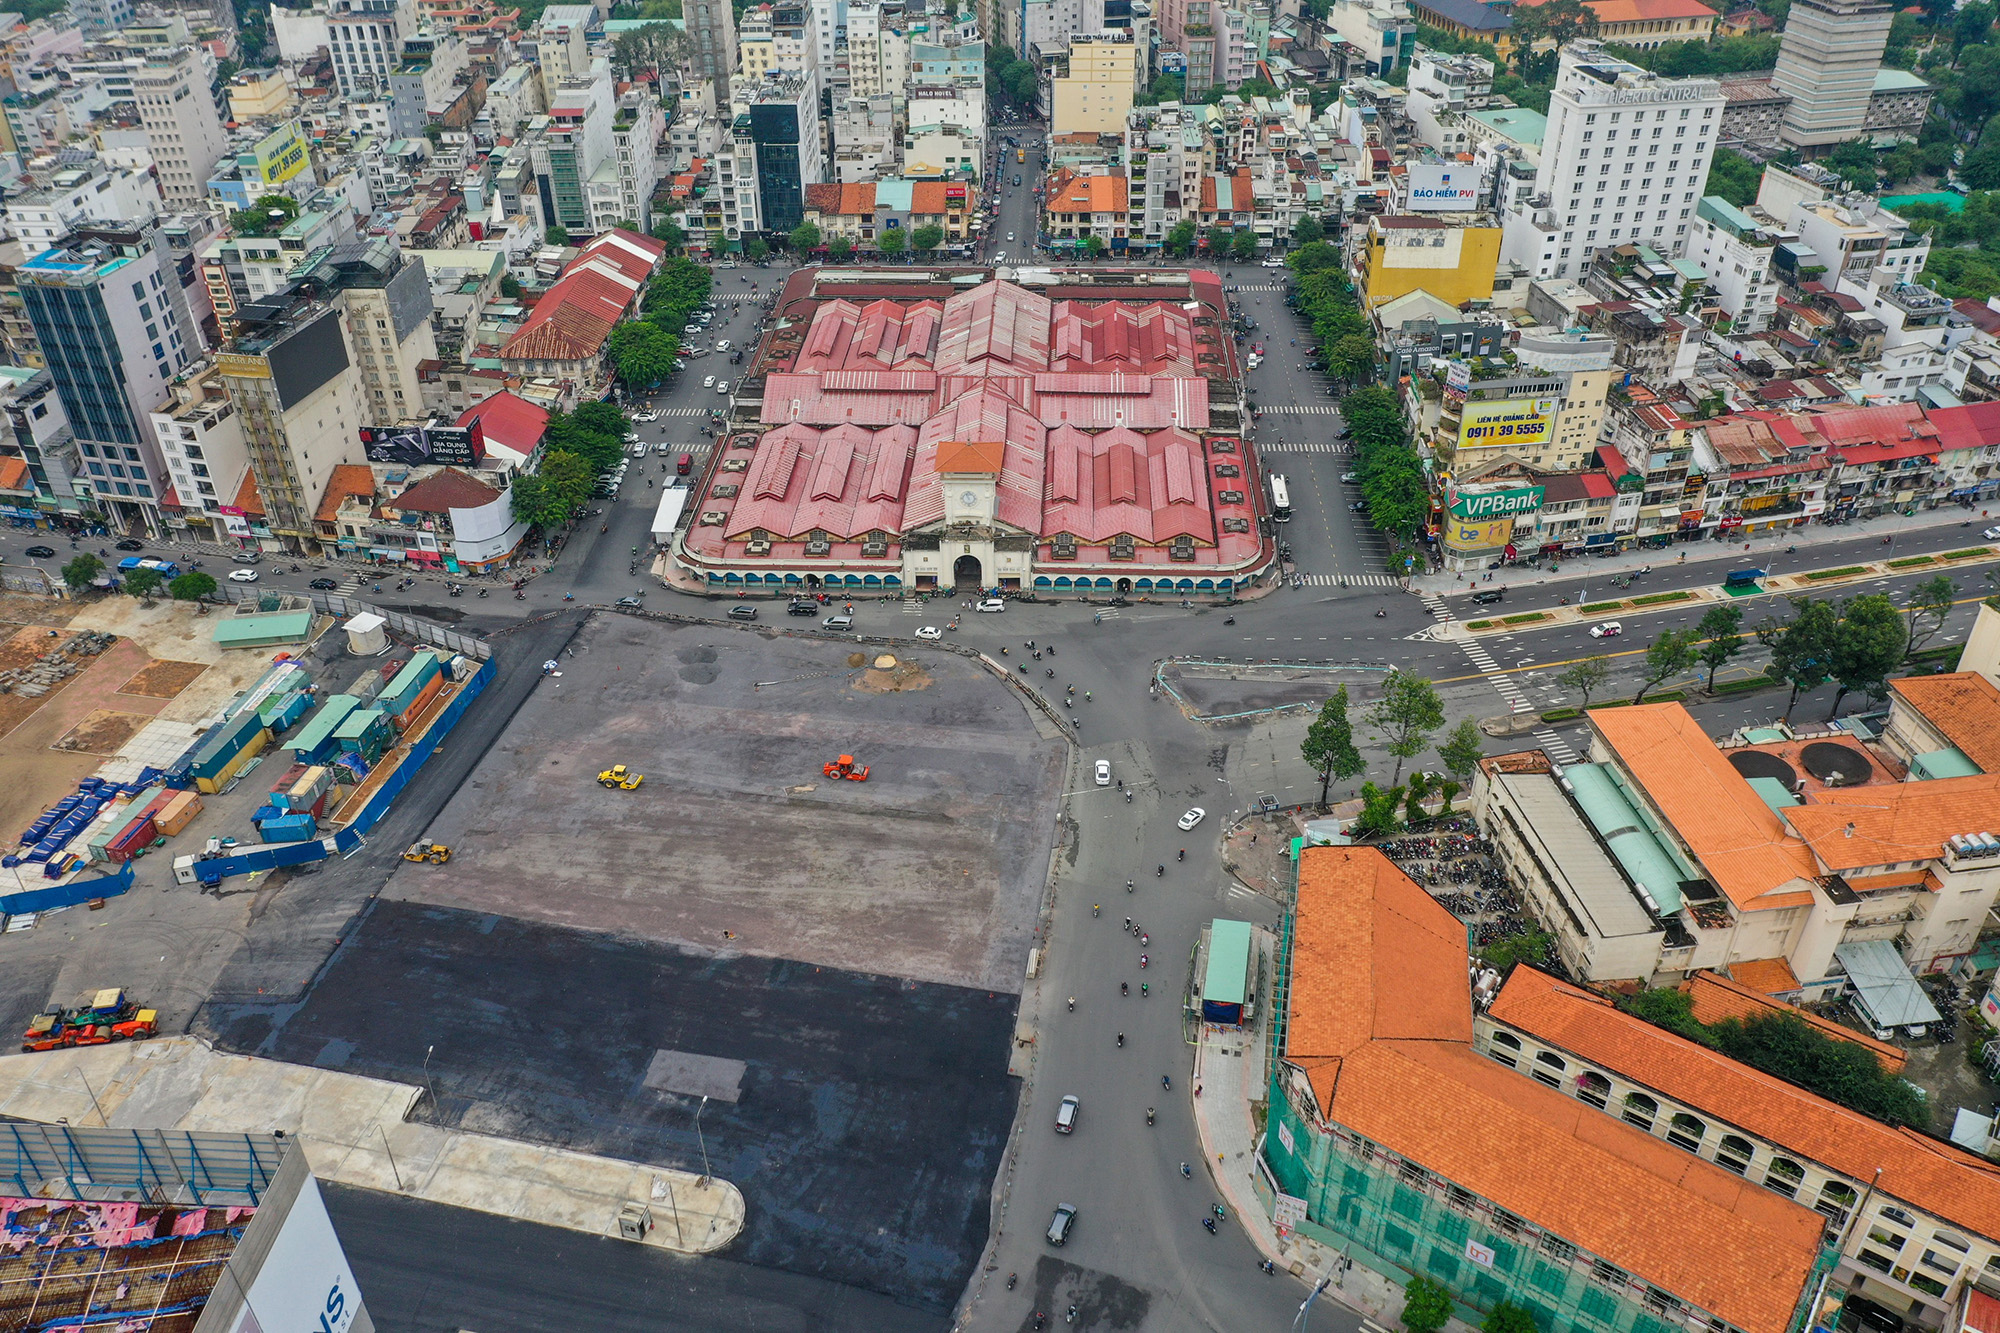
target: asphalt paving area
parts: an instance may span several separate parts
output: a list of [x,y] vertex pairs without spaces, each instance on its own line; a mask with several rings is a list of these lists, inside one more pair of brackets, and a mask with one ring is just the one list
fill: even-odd
[[1196,719],[1221,720],[1259,711],[1290,707],[1319,707],[1342,683],[1348,687],[1351,717],[1359,705],[1372,702],[1380,696],[1383,672],[1375,671],[1240,664],[1169,662],[1162,670],[1162,680]]
[[[1061,744],[1038,733],[1022,703],[986,671],[947,650],[897,646],[895,666],[878,667],[880,649],[815,637],[603,613],[579,633],[556,676],[545,677],[427,832],[455,852],[448,865],[402,865],[383,896],[640,938],[701,951],[742,952],[795,963],[1018,994],[1054,837],[1064,760]],[[847,753],[871,770],[866,782],[824,777],[821,766]],[[620,763],[645,777],[637,790],[604,790],[597,774]]]
[[[433,1087],[438,1118],[466,1129],[713,1174],[735,1182],[747,1200],[745,1233],[717,1262],[754,1265],[880,1294],[911,1308],[944,1314],[965,1287],[987,1238],[992,1188],[1015,1112],[1017,1084],[1005,1072],[1016,1007],[1014,996],[747,955],[728,956],[534,922],[383,899],[348,937],[303,1005],[275,1011],[276,1032],[257,1044],[258,1054]],[[713,1088],[731,1102],[661,1090],[662,1071],[735,1071]]]

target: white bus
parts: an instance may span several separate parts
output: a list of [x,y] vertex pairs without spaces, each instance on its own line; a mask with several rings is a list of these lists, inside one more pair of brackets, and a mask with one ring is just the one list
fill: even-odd
[[1271,500],[1271,517],[1274,522],[1281,523],[1290,522],[1292,513],[1287,480],[1282,474],[1272,473],[1268,478]]

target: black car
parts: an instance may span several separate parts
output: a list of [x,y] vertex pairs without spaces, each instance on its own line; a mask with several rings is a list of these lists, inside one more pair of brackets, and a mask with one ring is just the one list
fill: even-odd
[[322,577],[311,580],[309,589],[320,591],[331,591],[337,588],[337,581],[331,578]]
[[1366,501],[1356,501],[1349,504],[1349,512],[1364,513],[1368,511],[1368,505]]
[[1496,603],[1504,600],[1504,589],[1490,589],[1475,592],[1472,597],[1473,603],[1482,605]]
[[818,612],[818,606],[811,602],[795,602],[788,605],[788,614],[794,616],[815,616]]
[[56,554],[55,550],[47,546],[40,545],[27,548],[26,555],[30,558],[40,559],[53,558]]
[[128,538],[115,543],[115,549],[130,552],[140,551],[144,549],[144,543],[135,539]]

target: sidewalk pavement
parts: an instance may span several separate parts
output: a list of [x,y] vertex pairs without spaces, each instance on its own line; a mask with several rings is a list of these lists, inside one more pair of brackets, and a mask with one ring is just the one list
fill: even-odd
[[[1668,548],[1634,549],[1612,556],[1581,556],[1564,560],[1559,571],[1532,570],[1521,564],[1492,572],[1492,584],[1524,589],[1532,585],[1584,581],[1602,583],[1608,594],[1610,577],[1644,568],[1664,574],[1685,555],[1692,561],[1739,557],[1743,564],[1767,567],[1791,545],[1801,548],[1795,555],[1781,559],[1780,572],[1814,568],[1812,549],[1817,546],[1866,536],[1881,537],[1970,524],[1966,545],[1980,544],[1980,531],[1994,520],[1977,516],[1953,504],[1906,517],[1898,513],[1835,527],[1819,523],[1731,541],[1676,542]],[[1469,591],[1486,576],[1483,572],[1423,574],[1407,580],[1412,593],[1437,595]],[[1891,550],[1887,559],[1904,554]]]
[[742,1229],[746,1206],[738,1188],[726,1181],[407,1120],[425,1088],[324,1069],[220,1053],[190,1036],[0,1058],[0,1116],[40,1123],[255,1133],[283,1132],[303,1144],[315,1174],[321,1179],[598,1235],[618,1235],[617,1214],[627,1202],[649,1203],[655,1227],[644,1243],[680,1253],[708,1253],[728,1245]]
[[[1343,1254],[1296,1233],[1281,1237],[1257,1195],[1253,1103],[1263,1103],[1268,1093],[1266,1014],[1250,1031],[1235,1032],[1203,1025],[1197,1050],[1191,1099],[1207,1166],[1233,1220],[1240,1224],[1260,1252],[1311,1289],[1323,1279],[1330,1283],[1324,1294],[1361,1313],[1366,1319],[1393,1325],[1403,1307],[1403,1288],[1368,1268],[1346,1261]],[[1261,929],[1254,935],[1267,969],[1275,938]]]

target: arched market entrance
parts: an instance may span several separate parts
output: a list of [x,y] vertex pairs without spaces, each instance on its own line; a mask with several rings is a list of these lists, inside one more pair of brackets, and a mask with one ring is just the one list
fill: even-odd
[[979,591],[983,587],[981,562],[977,557],[970,555],[963,555],[956,560],[954,566],[954,579],[955,591],[963,593]]

